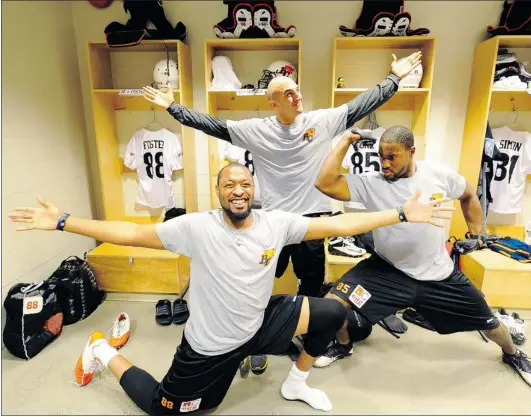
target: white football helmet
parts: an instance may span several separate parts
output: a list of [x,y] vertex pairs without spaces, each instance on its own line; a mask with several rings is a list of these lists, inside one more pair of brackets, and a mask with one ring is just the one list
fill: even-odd
[[[399,88],[419,88],[422,79],[423,73],[423,68],[421,63],[416,68],[411,71],[407,76],[400,80],[399,84]],[[406,57],[397,60],[400,62],[406,59]]]
[[168,83],[170,83],[172,88],[175,89],[179,88],[179,77],[177,63],[170,59],[168,60],[164,59],[157,62],[153,72],[153,76],[155,87],[159,89],[162,88],[167,87]]
[[292,64],[290,62],[281,60],[277,60],[270,65],[267,69],[268,70],[275,74],[275,76],[288,76],[296,82],[298,81],[296,67]]

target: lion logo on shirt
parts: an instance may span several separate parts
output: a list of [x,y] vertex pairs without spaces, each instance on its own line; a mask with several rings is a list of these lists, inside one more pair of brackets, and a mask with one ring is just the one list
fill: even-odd
[[315,135],[315,128],[310,128],[306,130],[303,137],[303,140],[308,140],[306,141],[311,142],[313,139]]
[[273,256],[274,256],[275,250],[274,248],[270,248],[272,249],[267,249],[262,255],[261,257],[260,264],[267,265],[269,264]]

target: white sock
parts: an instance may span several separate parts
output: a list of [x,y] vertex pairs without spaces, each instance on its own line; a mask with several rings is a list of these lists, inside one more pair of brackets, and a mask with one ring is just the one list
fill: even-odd
[[93,352],[95,357],[106,367],[108,367],[109,362],[116,356],[119,354],[116,349],[112,347],[106,342],[98,345],[93,348]]
[[315,409],[326,411],[332,410],[332,405],[325,393],[315,388],[311,388],[307,385],[306,380],[309,375],[309,371],[305,372],[298,369],[294,363],[288,375],[288,376],[281,386],[281,393],[284,398],[290,400],[300,400],[305,402]]

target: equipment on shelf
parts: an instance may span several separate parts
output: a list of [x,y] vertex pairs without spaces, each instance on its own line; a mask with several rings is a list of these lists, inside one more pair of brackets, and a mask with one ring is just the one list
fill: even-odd
[[159,89],[169,86],[167,84],[171,85],[171,88],[175,89],[179,88],[179,79],[178,68],[177,64],[174,60],[168,59],[163,59],[156,63],[153,73],[153,76],[155,87]]
[[[180,21],[174,28],[166,18],[161,0],[124,0],[124,10],[130,13],[131,17],[125,25],[115,21],[111,22],[104,30],[106,37],[107,44],[112,47],[125,47],[139,44],[144,39],[175,39],[183,41],[186,39],[186,26]],[[148,21],[151,21],[157,29],[147,29]]]
[[501,14],[499,24],[497,27],[487,26],[488,33],[493,37],[499,35],[531,35],[531,2],[528,0],[514,0],[510,2],[505,0]]
[[228,6],[228,10],[227,17],[214,26],[213,30],[216,37],[225,39],[238,38],[285,38],[294,37],[296,33],[296,27],[292,25],[285,28],[278,25],[277,20],[277,10],[273,0],[266,0],[253,4],[243,1],[225,0],[222,2]]
[[295,66],[287,61],[281,60],[274,61],[267,69],[264,69],[262,76],[258,81],[258,89],[266,89],[273,78],[277,76],[285,76],[290,78],[297,83],[298,74]]
[[382,1],[364,0],[361,12],[355,24],[354,28],[349,28],[343,25],[338,28],[343,36],[350,37],[361,36],[359,37],[390,36],[406,36],[425,35],[431,32],[428,28],[410,29],[411,16],[408,12],[404,11],[404,0],[388,0]]
[[241,88],[242,84],[235,73],[230,58],[225,56],[215,56],[212,60],[212,69],[213,77],[212,84],[211,88],[217,90],[236,90]]
[[[419,64],[405,77],[399,81],[399,88],[419,88],[423,75],[423,68],[422,64]],[[398,61],[398,64],[408,58],[404,57],[400,59]]]

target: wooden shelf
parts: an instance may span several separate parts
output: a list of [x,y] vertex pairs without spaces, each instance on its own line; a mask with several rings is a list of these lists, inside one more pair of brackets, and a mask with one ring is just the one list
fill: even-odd
[[176,50],[178,45],[182,41],[176,40],[142,40],[141,44],[125,47],[109,47],[106,41],[95,41],[89,42],[89,47],[92,51],[90,52],[98,51],[121,52],[157,52],[166,51],[165,45]]
[[[430,89],[426,88],[409,89],[405,88],[403,89],[399,89],[395,95],[387,102],[378,109],[382,111],[399,110],[413,110],[418,106],[420,102],[427,99]],[[334,104],[337,106],[346,103],[365,92],[368,89],[362,88],[334,88]]]
[[[178,68],[179,88],[173,90],[175,102],[193,109],[192,71],[190,50],[186,44],[177,40],[145,40],[139,45],[123,48],[110,48],[105,41],[89,42],[87,46],[88,54],[88,65],[91,94],[96,147],[99,165],[104,220],[123,220],[125,216],[122,174],[134,172],[123,165],[123,160],[120,156],[116,111],[122,110],[135,111],[166,111],[162,108],[148,101],[142,95],[143,79],[151,79],[154,63],[166,55],[166,49],[170,54],[171,58],[176,60]],[[181,132],[183,152],[184,178],[184,190],[186,210],[191,213],[197,211],[197,183],[194,130],[183,126]],[[126,89],[114,88],[114,86],[134,86],[128,89],[135,95],[120,95],[121,91]],[[138,61],[139,66],[129,65]],[[141,53],[136,56],[129,53]],[[126,51],[127,55],[118,54]]]
[[[219,111],[273,111],[269,106],[269,101],[266,95],[262,93],[251,95],[238,95],[236,90],[230,91],[211,90],[213,76],[212,65],[213,58],[217,56],[227,56],[231,61],[235,72],[243,84],[250,83],[255,85],[265,69],[273,62],[277,60],[285,60],[291,63],[296,67],[298,77],[298,85],[302,90],[301,81],[302,68],[301,49],[301,40],[297,38],[234,39],[205,39],[204,52],[205,78],[207,113],[216,117]],[[210,182],[210,196],[211,208],[220,208],[219,201],[215,189],[217,174],[225,162],[219,158],[218,139],[210,137],[208,143]]]
[[529,35],[524,36],[520,35],[510,35],[508,36],[499,36],[495,37],[498,44],[498,48],[531,48],[531,36]]
[[[491,88],[491,103],[490,110],[495,111],[513,111],[513,106],[519,111],[531,111],[531,94],[524,90],[515,90],[497,89]],[[514,101],[510,100],[514,99]]]
[[[100,95],[104,97],[110,97],[112,101],[113,110],[117,111],[121,110],[136,111],[146,111],[150,110],[161,111],[166,111],[165,109],[148,101],[141,95],[120,95],[121,89],[93,89],[92,93],[96,95]],[[173,89],[176,104],[180,104],[180,89]]]
[[236,91],[215,91],[209,90],[208,94],[211,106],[217,110],[251,110],[270,111],[268,96],[264,94],[248,95],[241,96],[237,95]]
[[410,37],[337,37],[335,40],[335,45],[336,49],[421,49],[434,42],[436,38],[429,36],[412,36]]
[[298,50],[300,46],[300,40],[297,38],[275,38],[253,39],[221,39],[213,38],[205,40],[205,47],[214,49],[217,51],[256,51],[265,50],[263,51],[272,50]]
[[[531,96],[524,90],[509,90],[493,88],[493,82],[498,52],[499,48],[525,48],[529,51],[531,47],[531,36],[496,36],[479,43],[475,46],[468,94],[468,98],[459,163],[459,173],[464,176],[473,189],[477,188],[479,173],[481,169],[485,136],[490,111],[513,111],[512,97],[514,100],[514,105],[518,111],[531,111]],[[468,227],[459,204],[455,204],[456,211],[453,215],[450,230],[450,234],[460,239],[465,237]]]

